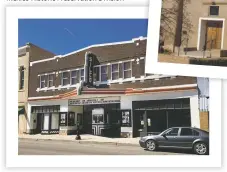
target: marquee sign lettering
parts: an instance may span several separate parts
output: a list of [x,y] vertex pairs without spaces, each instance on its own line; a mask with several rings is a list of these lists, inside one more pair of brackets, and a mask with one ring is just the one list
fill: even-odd
[[71,106],[78,105],[83,105],[98,104],[107,104],[116,103],[120,103],[120,98],[118,97],[114,98],[100,98],[84,99],[70,99],[68,102],[69,107],[71,104]]

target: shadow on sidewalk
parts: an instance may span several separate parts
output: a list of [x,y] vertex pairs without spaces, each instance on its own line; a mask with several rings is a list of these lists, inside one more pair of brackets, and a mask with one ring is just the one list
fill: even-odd
[[[154,152],[166,152],[177,153],[190,154],[188,155],[192,154],[190,155],[195,155],[192,150],[188,149],[190,150],[186,149],[180,149],[166,148],[160,148]],[[150,150],[144,149],[145,151],[149,151]]]

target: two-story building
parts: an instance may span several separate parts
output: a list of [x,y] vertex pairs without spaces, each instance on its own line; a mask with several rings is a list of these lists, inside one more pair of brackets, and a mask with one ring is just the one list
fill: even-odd
[[75,133],[78,127],[84,133],[113,137],[134,137],[151,133],[158,133],[169,127],[176,126],[191,126],[200,128],[200,120],[197,78],[180,76],[171,76],[155,74],[145,74],[146,38],[141,37],[128,41],[94,45],[63,55],[58,55],[47,58],[39,56],[33,56],[30,60],[30,67],[28,96],[28,123],[27,128],[29,133],[33,134],[37,133],[48,134],[54,133],[65,134],[71,134]]
[[[227,1],[223,0],[189,0],[191,1],[183,0],[179,0],[179,9],[172,13],[176,13],[175,18],[173,23],[178,23],[174,25],[169,24],[172,30],[172,35],[163,33],[162,37],[163,35],[165,42],[165,47],[172,49],[174,48],[175,52],[181,55],[188,55],[192,57],[227,57],[227,21],[227,12],[226,14],[227,6]],[[167,11],[175,8],[176,4],[173,2],[177,2],[174,0],[168,1],[163,1],[163,15]],[[163,19],[162,26],[165,27],[168,20]],[[177,48],[180,47],[180,49]],[[180,52],[177,51],[180,50]]]
[[26,133],[27,129],[27,106],[28,92],[29,82],[28,84],[29,72],[29,60],[32,58],[36,57],[49,58],[53,56],[54,56],[54,54],[41,48],[34,45],[30,43],[29,43],[24,46],[19,48],[18,49],[18,96],[18,133],[21,134]]

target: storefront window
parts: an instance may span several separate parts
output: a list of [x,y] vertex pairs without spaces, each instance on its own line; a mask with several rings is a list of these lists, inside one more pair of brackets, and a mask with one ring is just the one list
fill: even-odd
[[43,107],[43,111],[44,113],[47,112],[47,107]]
[[59,114],[55,113],[52,114],[51,123],[51,129],[54,130],[55,130],[59,129]]
[[102,114],[97,114],[93,115],[93,123],[98,123],[96,124],[104,123],[104,115]]
[[74,126],[75,117],[75,113],[73,112],[69,112],[68,115],[68,126]]

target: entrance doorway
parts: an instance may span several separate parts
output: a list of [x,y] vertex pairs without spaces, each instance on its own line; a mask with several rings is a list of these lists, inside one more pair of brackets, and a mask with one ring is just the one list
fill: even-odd
[[216,49],[219,50],[223,49],[224,36],[225,26],[225,19],[223,18],[200,18],[199,20],[198,33],[197,50],[202,51],[203,51],[205,47],[206,50]]
[[120,105],[119,103],[115,104],[111,104],[98,104],[84,105],[83,110],[83,124],[84,132],[88,134],[90,134],[108,137],[120,137],[120,127],[121,113],[119,113]]
[[207,49],[221,49],[222,32],[223,22],[221,21],[207,21],[206,41],[207,45],[206,44]]

